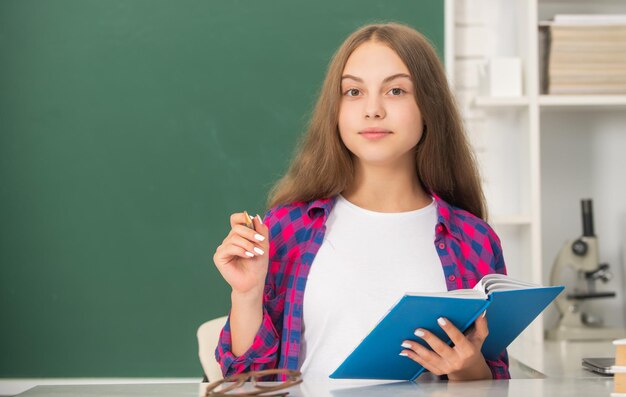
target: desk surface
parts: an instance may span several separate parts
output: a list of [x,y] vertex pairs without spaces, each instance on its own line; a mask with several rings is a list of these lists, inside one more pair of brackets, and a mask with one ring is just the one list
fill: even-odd
[[[526,351],[527,355],[532,353],[536,370],[514,360],[511,364],[513,379],[465,382],[426,381],[417,383],[405,382],[391,382],[375,384],[371,381],[331,380],[320,382],[303,383],[289,390],[289,397],[305,397],[400,396],[435,396],[439,397],[454,396],[481,397],[564,396],[573,397],[610,396],[614,386],[613,378],[597,375],[582,369],[580,364],[582,357],[614,356],[614,346],[609,342],[580,343],[566,342],[546,342],[543,348],[533,352],[530,345]],[[19,397],[31,397],[82,396],[91,397],[110,396],[114,397],[139,396],[166,397],[164,396],[196,397],[200,395],[203,384],[136,384],[112,385],[37,386],[23,393]]]
[[[546,375],[549,378],[592,378],[600,376],[581,368],[582,357],[615,357],[615,347],[611,341],[593,342],[563,342],[545,341],[542,347],[535,344],[518,344],[517,351],[513,351],[509,350],[510,355],[527,365],[524,372],[531,372],[535,370]],[[522,377],[512,373],[513,378]],[[519,368],[515,368],[516,372]]]
[[[339,385],[333,382],[317,382],[313,384],[303,383],[289,390],[290,397],[342,397],[395,396],[399,397],[410,396],[431,396],[444,397],[451,396],[478,397],[496,397],[559,396],[578,397],[601,396],[609,397],[613,389],[613,382],[611,378],[562,379],[548,378],[546,379],[522,379],[464,382],[429,382],[419,383],[403,382],[364,386],[360,385],[356,382]],[[70,396],[93,397],[125,397],[130,396],[175,397],[199,397],[200,389],[198,384],[162,384],[136,385],[86,385],[64,386],[38,386],[18,396],[23,397],[65,397]]]

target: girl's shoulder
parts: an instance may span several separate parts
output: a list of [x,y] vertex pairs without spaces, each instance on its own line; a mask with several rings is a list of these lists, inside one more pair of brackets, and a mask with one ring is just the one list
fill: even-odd
[[269,209],[265,215],[264,222],[269,229],[270,241],[271,239],[270,255],[277,258],[282,257],[283,254],[290,251],[296,246],[306,244],[314,235],[313,230],[322,227],[336,199],[337,198],[329,198],[312,200],[307,202],[303,201],[292,202],[287,204],[280,204]]
[[328,216],[336,200],[336,196],[329,198],[324,198],[307,201],[297,201],[285,204],[280,204],[273,207],[268,210],[265,215],[264,222],[271,229],[274,225],[301,223],[305,226],[315,222],[320,217],[324,218]]
[[273,207],[268,210],[264,218],[264,223],[269,226],[270,224],[278,222],[288,217],[293,218],[297,218],[301,217],[307,204],[306,202],[293,202],[286,204],[280,204]]

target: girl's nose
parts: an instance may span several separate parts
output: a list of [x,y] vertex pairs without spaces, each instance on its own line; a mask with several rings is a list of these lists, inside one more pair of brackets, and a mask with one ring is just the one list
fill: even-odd
[[367,102],[365,112],[365,118],[385,118],[385,112],[380,99],[376,97],[371,97]]

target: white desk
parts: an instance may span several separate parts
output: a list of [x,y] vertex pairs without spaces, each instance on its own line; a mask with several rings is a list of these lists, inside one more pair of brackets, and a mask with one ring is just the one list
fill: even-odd
[[[411,383],[407,382],[360,387],[356,386],[350,387],[346,384],[342,387],[328,383],[317,383],[313,385],[302,384],[291,389],[289,396],[296,397],[324,397],[413,396],[428,396],[445,397],[449,396],[480,397],[497,397],[556,396],[579,397],[604,396],[609,397],[613,389],[613,380],[601,378],[576,379],[572,378],[547,378],[545,379],[514,379],[506,381],[444,382]],[[200,394],[198,385],[190,384],[168,384],[134,385],[87,385],[65,386],[38,386],[18,396],[23,397],[65,397],[70,396],[93,397],[127,397],[132,396],[171,397],[196,397]]]
[[581,363],[583,357],[614,357],[615,353],[615,347],[611,341],[593,342],[559,342],[545,341],[542,349],[533,344],[517,344],[514,350],[509,350],[509,354],[525,364],[511,366],[511,374],[513,378],[518,378],[528,374],[532,374],[533,369],[544,374],[549,378],[575,378],[579,379],[588,378],[595,378],[599,376],[583,369]]
[[[511,364],[512,379],[507,381],[497,380],[466,382],[431,381],[418,383],[400,382],[364,386],[363,382],[346,380],[329,380],[324,382],[304,383],[289,390],[291,397],[321,397],[416,396],[428,396],[445,397],[450,396],[481,397],[563,396],[572,397],[609,396],[613,390],[613,378],[596,375],[582,369],[580,364],[582,357],[600,356],[613,356],[614,348],[610,342],[596,343],[561,343],[547,342],[543,352],[533,352],[530,346],[525,354],[533,354],[536,371],[512,359]],[[197,397],[202,386],[197,384],[133,384],[127,385],[38,386],[19,395],[21,397],[58,397],[62,396],[109,397],[146,396],[159,397],[164,396]]]

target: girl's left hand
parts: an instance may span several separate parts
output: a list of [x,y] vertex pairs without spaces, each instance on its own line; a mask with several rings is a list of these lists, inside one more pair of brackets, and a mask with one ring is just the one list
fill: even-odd
[[449,321],[443,317],[438,319],[439,324],[453,342],[454,346],[450,346],[430,332],[424,329],[417,329],[415,334],[422,339],[433,349],[432,351],[414,341],[406,340],[402,345],[405,349],[400,354],[405,355],[417,362],[436,375],[447,375],[449,380],[467,380],[492,379],[492,374],[481,352],[481,347],[489,332],[486,317],[482,314],[475,322],[475,327],[467,336],[462,333]]

